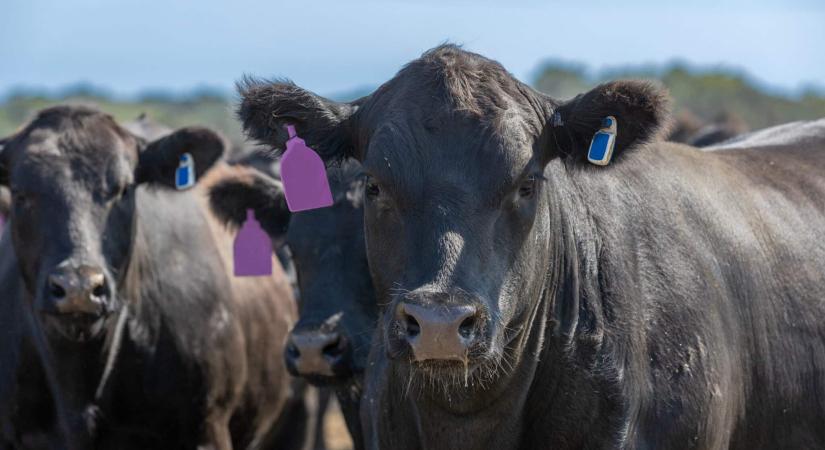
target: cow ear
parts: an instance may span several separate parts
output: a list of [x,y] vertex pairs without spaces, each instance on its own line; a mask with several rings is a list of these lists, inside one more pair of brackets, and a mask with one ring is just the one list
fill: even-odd
[[141,150],[135,179],[137,183],[153,183],[175,188],[176,173],[183,155],[187,153],[192,156],[196,176],[195,181],[199,180],[223,155],[227,147],[226,141],[217,133],[206,128],[198,127],[186,127],[178,130],[170,134],[151,142]]
[[550,137],[550,147],[554,149],[552,156],[570,157],[578,161],[586,161],[590,143],[595,133],[601,128],[606,117],[613,116],[616,120],[617,129],[613,153],[614,160],[627,150],[655,139],[666,123],[669,116],[669,96],[665,88],[653,82],[638,80],[623,80],[601,84],[590,91],[580,95],[557,107],[548,125]]
[[286,125],[290,124],[295,126],[297,134],[326,161],[342,159],[349,156],[354,156],[351,119],[357,108],[357,102],[349,103],[336,102],[317,95],[288,81],[268,81],[246,77],[236,85],[242,99],[236,113],[247,135],[272,148],[283,150],[288,136]]
[[287,205],[281,182],[264,174],[253,168],[249,167],[233,166],[232,173],[224,176],[210,188],[209,195],[210,207],[217,218],[232,228],[239,228],[246,219],[248,209],[254,210],[256,218],[263,228],[277,244],[283,243],[286,233],[290,217],[290,212]]

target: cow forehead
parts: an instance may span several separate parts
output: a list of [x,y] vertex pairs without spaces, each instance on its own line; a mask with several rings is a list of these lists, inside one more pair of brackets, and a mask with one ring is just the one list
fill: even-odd
[[529,167],[534,155],[534,137],[530,134],[525,122],[516,115],[498,120],[495,126],[487,121],[463,118],[455,120],[445,120],[436,128],[428,128],[424,123],[393,121],[379,126],[370,142],[364,161],[365,171],[384,182],[405,185],[409,189],[420,189],[415,183],[441,184],[446,188],[451,184],[460,185],[463,190],[496,191],[506,188],[521,176]]
[[120,132],[106,127],[96,127],[92,130],[50,126],[31,126],[19,141],[15,158],[15,172],[20,174],[14,179],[21,182],[38,182],[37,178],[58,182],[73,179],[91,187],[96,187],[101,184],[114,184],[128,182],[131,174],[130,168],[137,159],[136,141],[125,138]]

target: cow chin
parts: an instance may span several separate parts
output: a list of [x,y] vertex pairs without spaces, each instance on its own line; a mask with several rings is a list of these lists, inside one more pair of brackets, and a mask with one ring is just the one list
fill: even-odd
[[416,358],[411,348],[395,339],[388,337],[387,343],[387,355],[400,370],[407,373],[403,378],[408,379],[408,389],[413,391],[422,392],[428,391],[434,394],[454,394],[459,391],[468,392],[479,389],[484,389],[513,368],[508,357],[493,339],[483,341],[469,350],[462,358],[438,359],[420,359]]
[[510,367],[502,353],[491,349],[481,354],[470,355],[464,360],[429,360],[419,361],[407,360],[410,362],[403,364],[408,367],[409,390],[421,392],[428,391],[433,394],[442,395],[455,395],[461,392],[469,393],[479,389],[483,390],[491,385],[508,371]]
[[106,324],[108,316],[103,314],[88,314],[84,313],[68,314],[61,314],[43,313],[42,316],[46,334],[50,337],[58,338],[72,342],[78,343],[82,343],[98,339],[103,335],[106,328]]

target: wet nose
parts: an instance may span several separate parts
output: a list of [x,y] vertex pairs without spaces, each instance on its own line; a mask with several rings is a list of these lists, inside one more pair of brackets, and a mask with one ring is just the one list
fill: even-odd
[[105,274],[101,268],[88,266],[82,266],[77,268],[67,269],[58,269],[48,277],[48,297],[50,301],[45,309],[62,314],[73,314],[77,313],[96,314],[102,314],[105,310],[107,299],[109,294]]
[[396,312],[396,320],[403,336],[409,345],[416,361],[433,360],[465,360],[469,350],[477,338],[477,330],[480,324],[480,315],[477,307],[469,304],[459,305],[448,305],[434,304],[425,306],[404,302],[400,302]]
[[304,330],[294,330],[289,337],[285,356],[288,370],[295,376],[337,376],[347,369],[347,356],[350,342],[340,333],[336,331]]

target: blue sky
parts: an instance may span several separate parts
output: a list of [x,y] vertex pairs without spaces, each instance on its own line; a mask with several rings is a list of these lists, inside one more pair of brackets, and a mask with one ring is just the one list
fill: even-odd
[[502,62],[516,76],[529,82],[540,62],[549,58],[581,62],[594,69],[627,64],[661,64],[677,59],[704,67],[719,65],[743,69],[767,86],[792,92],[809,83],[825,87],[825,0],[751,1],[594,1],[384,0],[293,1],[139,0],[4,0],[0,17],[0,94],[14,87],[55,89],[79,82],[89,82],[124,96],[147,90],[181,91],[205,86],[228,90],[242,73],[288,77],[308,88],[327,95],[380,84],[427,48],[449,40]]

